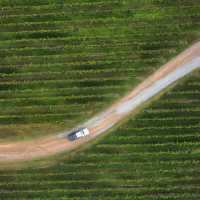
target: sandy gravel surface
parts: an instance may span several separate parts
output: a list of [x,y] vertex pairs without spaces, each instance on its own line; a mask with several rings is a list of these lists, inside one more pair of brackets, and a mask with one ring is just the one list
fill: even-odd
[[200,69],[200,41],[163,66],[152,75],[139,85],[135,88],[126,96],[114,104],[109,108],[91,119],[82,125],[82,127],[87,127],[91,132],[90,136],[85,138],[74,141],[69,141],[66,136],[68,132],[63,133],[53,136],[42,138],[35,139],[30,141],[17,142],[9,143],[0,143],[0,161],[32,160],[31,159],[55,154],[66,150],[70,150],[74,149],[83,144],[95,138],[110,128],[145,102],[179,79],[183,77],[199,67]]

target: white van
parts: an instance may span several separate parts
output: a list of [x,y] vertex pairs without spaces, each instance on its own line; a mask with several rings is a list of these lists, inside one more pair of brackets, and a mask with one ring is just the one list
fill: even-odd
[[87,129],[89,128],[81,128],[77,130],[72,132],[68,135],[68,139],[72,141],[78,139],[82,137],[84,137],[90,134],[89,130]]

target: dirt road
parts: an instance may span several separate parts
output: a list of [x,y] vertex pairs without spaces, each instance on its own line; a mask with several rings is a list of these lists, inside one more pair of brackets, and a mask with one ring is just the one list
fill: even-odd
[[67,132],[59,134],[54,136],[43,138],[36,139],[29,141],[9,143],[0,143],[0,161],[5,161],[28,160],[44,156],[52,155],[66,150],[71,150],[86,142],[93,139],[107,130],[133,111],[139,106],[157,94],[168,86],[189,73],[198,68],[200,68],[200,42],[198,42],[165,65],[148,78],[142,83],[135,88],[126,96],[113,105],[108,109],[93,118],[82,125],[83,127],[87,127],[91,132],[90,136],[76,141],[70,141],[66,138]]

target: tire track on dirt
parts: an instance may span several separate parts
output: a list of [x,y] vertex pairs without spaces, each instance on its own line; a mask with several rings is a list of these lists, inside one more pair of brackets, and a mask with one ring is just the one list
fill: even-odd
[[3,143],[0,144],[0,161],[15,161],[30,160],[36,158],[42,157],[55,154],[66,150],[70,150],[74,149],[87,142],[93,139],[115,125],[117,123],[144,103],[173,83],[186,75],[199,68],[200,68],[200,42],[198,42],[163,66],[135,88],[127,95],[107,109],[91,119],[82,125],[81,127],[87,127],[90,131],[90,136],[74,141],[70,141],[66,138],[69,131],[53,136],[35,139],[30,141]]

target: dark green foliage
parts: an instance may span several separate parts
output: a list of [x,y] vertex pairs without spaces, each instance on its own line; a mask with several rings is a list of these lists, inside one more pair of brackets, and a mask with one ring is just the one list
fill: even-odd
[[[190,102],[194,100],[193,96],[187,95],[197,92],[191,88],[187,88],[189,84],[195,85],[200,82],[199,72],[196,72],[188,78],[179,82],[174,89],[169,91],[162,97],[158,100],[154,102],[135,117],[132,117],[117,129],[113,131],[102,140],[83,151],[80,151],[71,155],[61,155],[56,163],[51,166],[40,167],[40,161],[35,161],[34,165],[38,167],[11,170],[0,170],[0,198],[5,199],[17,198],[18,199],[66,199],[70,200],[79,199],[91,200],[96,199],[107,199],[111,200],[130,199],[152,200],[157,199],[161,200],[172,199],[176,200],[189,199],[197,200],[200,196],[199,188],[200,174],[200,162],[199,158],[200,146],[200,126],[199,121],[200,117],[200,113],[196,114],[196,110],[200,110],[200,103],[199,99],[192,107]],[[176,115],[184,109],[189,111],[180,115]],[[185,102],[181,109],[179,102]],[[180,93],[185,93],[181,96],[175,96]],[[173,106],[170,102],[174,102]]]
[[[115,1],[81,0],[0,0],[0,23],[0,138],[12,138],[16,136],[23,138],[45,134],[50,130],[55,131],[54,126],[71,127],[88,118],[127,92],[156,69],[200,38],[200,5],[198,0],[119,0]],[[163,97],[141,112],[137,117],[133,117],[123,125],[99,142],[86,150],[70,156],[61,156],[53,166],[34,167],[25,169],[8,169],[0,170],[0,199],[35,199],[102,200],[194,200],[200,199],[200,162],[199,158],[200,148],[200,109],[199,72],[195,72],[187,81],[182,81],[172,90],[166,93]],[[37,125],[38,133],[33,127]]]
[[[72,121],[71,125],[67,123],[62,128],[70,128],[74,124],[80,122],[93,115],[123,95],[160,66],[187,47],[199,37],[199,13],[200,9],[198,1],[140,1],[136,0],[98,1],[86,0],[82,1],[50,0],[34,1],[20,0],[2,0],[0,13],[1,17],[0,24],[0,123],[0,137],[2,132],[13,132],[13,138],[22,134],[24,138],[32,136],[32,124],[28,133],[20,131],[22,127],[30,123],[41,125],[48,123],[52,126],[58,126],[65,121]],[[62,108],[65,104],[71,107],[78,104],[83,108],[73,112],[68,109],[55,110],[51,117],[48,113],[41,115],[42,110],[48,105]],[[94,105],[100,102],[102,103],[100,107]],[[48,133],[50,131],[42,131],[41,134]],[[198,94],[192,94],[199,98]],[[92,105],[86,108],[86,104]],[[28,109],[27,106],[36,109]]]

